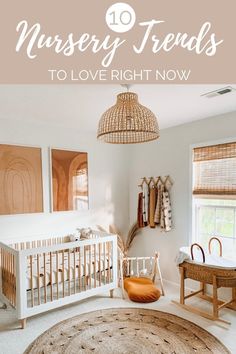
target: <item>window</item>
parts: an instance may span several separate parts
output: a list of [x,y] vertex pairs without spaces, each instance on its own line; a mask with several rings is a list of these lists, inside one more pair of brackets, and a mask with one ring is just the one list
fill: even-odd
[[209,239],[213,236],[217,237],[221,240],[223,247],[223,256],[232,259],[236,259],[236,143],[231,143],[198,148],[193,149],[193,209],[194,213],[193,218],[193,241],[200,243],[203,247],[207,248]]

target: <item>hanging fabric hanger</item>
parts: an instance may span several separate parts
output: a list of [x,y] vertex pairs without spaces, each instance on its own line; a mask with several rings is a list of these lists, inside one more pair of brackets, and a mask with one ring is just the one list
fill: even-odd
[[142,181],[140,185],[138,185],[138,187],[143,188],[144,183],[146,183],[148,185],[149,182],[147,180],[145,176],[144,178],[143,176]]
[[152,187],[155,187],[155,179],[153,177],[149,177],[148,187],[149,186],[150,188],[152,183],[153,184]]
[[137,186],[143,189],[143,185],[145,184],[149,187],[151,187],[151,185],[156,188],[160,185],[161,185],[165,188],[167,188],[168,184],[171,186],[173,185],[173,181],[171,179],[169,175],[168,175],[164,177],[160,176],[155,177],[157,178],[151,177],[148,178],[144,177],[141,180],[143,181]]
[[173,184],[173,182],[171,180],[169,175],[167,176],[166,176],[164,184],[164,186],[166,189],[168,184],[172,186]]

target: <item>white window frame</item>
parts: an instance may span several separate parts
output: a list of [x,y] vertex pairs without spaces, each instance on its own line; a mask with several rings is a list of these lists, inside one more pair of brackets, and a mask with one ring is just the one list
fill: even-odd
[[[196,223],[197,218],[196,217],[196,207],[195,198],[192,193],[193,189],[194,174],[193,173],[193,148],[204,147],[213,145],[229,143],[233,141],[236,141],[236,136],[233,137],[230,137],[218,140],[203,142],[196,144],[194,144],[190,145],[189,154],[189,173],[190,177],[189,190],[189,208],[190,206],[189,230],[188,241],[190,246],[193,242],[197,242]],[[214,199],[212,198],[206,198],[209,199]]]
[[[215,225],[213,234],[204,234],[209,236],[215,236],[224,239],[231,239],[236,242],[236,204],[235,206],[225,205],[209,204],[201,204],[201,202],[199,202],[199,198],[195,198],[197,199],[193,201],[195,209],[194,213],[195,215],[195,241],[199,243],[200,239],[200,233],[197,221],[199,217],[200,210],[201,206],[203,208],[210,208],[215,210]],[[225,236],[221,234],[218,234],[216,230],[217,221],[216,212],[217,209],[230,209],[233,211],[234,215],[233,220],[234,220],[233,225],[233,233],[232,237],[228,236]],[[211,198],[205,198],[211,200],[213,199]],[[222,200],[227,200],[227,198],[225,199]]]

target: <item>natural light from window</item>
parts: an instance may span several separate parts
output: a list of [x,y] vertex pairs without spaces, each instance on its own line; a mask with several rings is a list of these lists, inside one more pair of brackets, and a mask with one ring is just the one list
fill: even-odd
[[[223,257],[231,259],[236,259],[236,200],[199,198],[194,198],[193,204],[194,204],[195,221],[194,224],[195,241],[200,244],[207,249],[210,238],[214,236],[218,237],[222,243],[223,249]],[[213,247],[218,247],[218,245],[214,243]]]
[[[193,238],[192,242],[196,242],[207,250],[210,238],[217,237],[221,241],[223,248],[223,257],[236,260],[236,142],[227,143],[193,148]],[[213,252],[220,246],[215,242]]]

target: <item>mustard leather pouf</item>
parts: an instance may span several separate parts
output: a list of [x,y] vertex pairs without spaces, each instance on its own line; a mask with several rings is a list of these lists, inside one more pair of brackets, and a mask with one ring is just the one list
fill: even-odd
[[124,283],[124,289],[127,291],[129,299],[135,302],[142,303],[147,303],[156,301],[160,298],[161,294],[160,290],[156,288],[156,287],[151,280],[147,278],[137,277],[132,277],[128,278],[125,278]]

